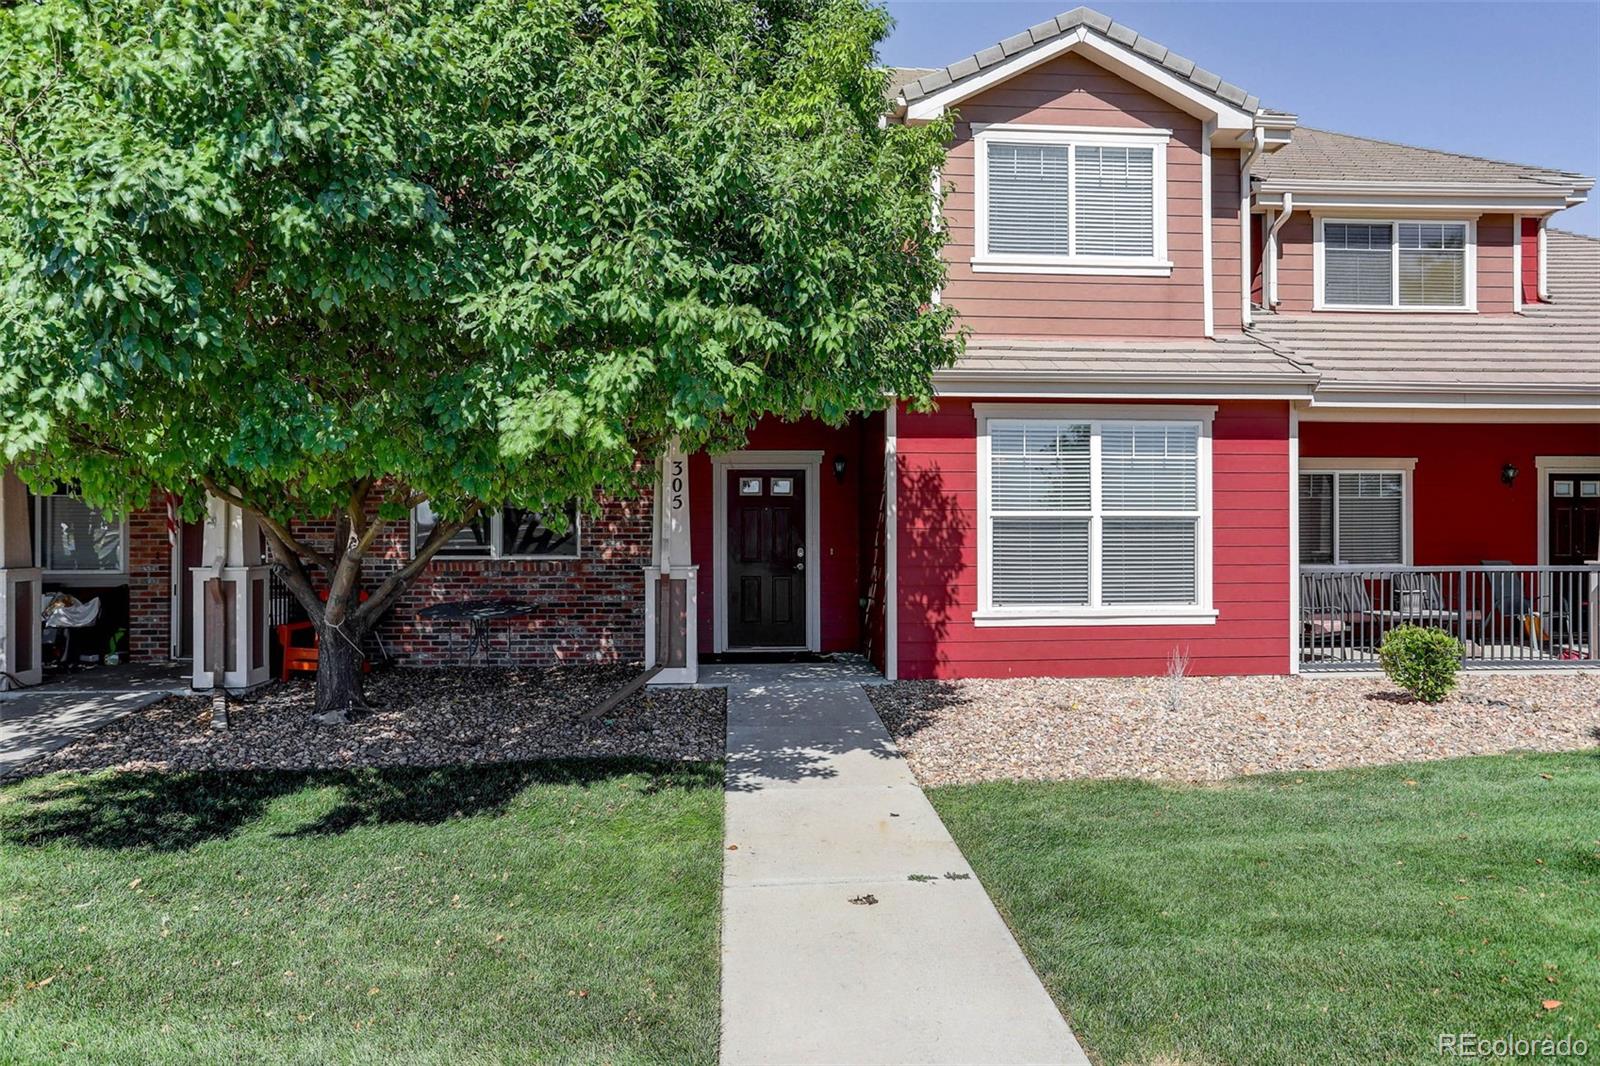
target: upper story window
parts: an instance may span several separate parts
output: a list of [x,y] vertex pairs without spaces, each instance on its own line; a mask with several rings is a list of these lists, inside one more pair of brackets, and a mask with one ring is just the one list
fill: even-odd
[[37,561],[47,573],[65,575],[120,575],[126,572],[124,552],[126,529],[121,520],[89,506],[80,499],[65,493],[36,497]]
[[979,607],[974,619],[981,625],[1208,622],[1214,620],[1209,591],[1209,409],[1031,408],[1008,405],[979,405]]
[[1317,306],[1321,309],[1473,310],[1475,306],[1475,225],[1464,221],[1351,221],[1319,220]]
[[[508,505],[493,514],[479,514],[467,525],[456,532],[437,554],[440,559],[577,559],[580,553],[580,520],[575,500],[566,506],[564,529],[559,533],[543,522],[539,513]],[[428,504],[422,503],[413,512],[413,545],[420,545],[433,529],[436,519]]]
[[1165,184],[1167,130],[1109,130],[1024,126],[985,126],[975,133],[975,271],[1035,273],[1141,274],[1168,275]]

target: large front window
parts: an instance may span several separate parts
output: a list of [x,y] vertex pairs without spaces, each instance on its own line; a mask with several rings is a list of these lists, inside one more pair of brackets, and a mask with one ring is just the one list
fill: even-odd
[[982,593],[978,620],[1121,617],[1171,614],[1199,620],[1208,607],[1206,514],[1209,455],[1208,421],[1197,419],[1039,416],[981,404],[980,419]]
[[987,127],[975,136],[977,221],[974,269],[1050,273],[1167,273],[1164,174],[1167,131],[1098,131],[1062,132],[1016,127]]
[[1348,461],[1303,460],[1299,481],[1299,557],[1302,565],[1391,566],[1409,565],[1409,486],[1411,463],[1406,459],[1355,464]]
[[1321,222],[1321,305],[1328,308],[1469,310],[1474,301],[1472,227],[1466,222],[1391,221],[1328,221]]
[[46,572],[62,574],[120,574],[125,571],[124,552],[124,526],[120,520],[87,505],[78,498],[63,493],[37,498],[36,525],[39,562]]
[[[560,531],[544,521],[538,512],[507,505],[498,511],[479,515],[455,533],[438,552],[437,557],[447,559],[570,559],[579,557],[579,517],[575,501],[567,504]],[[431,533],[437,520],[428,504],[423,503],[416,508],[413,517],[414,544],[420,546]]]

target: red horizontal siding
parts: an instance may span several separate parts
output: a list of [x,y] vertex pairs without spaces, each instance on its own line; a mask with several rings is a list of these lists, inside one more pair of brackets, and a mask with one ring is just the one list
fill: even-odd
[[1540,226],[1540,220],[1536,218],[1522,218],[1521,223],[1521,260],[1520,269],[1521,296],[1523,304],[1532,304],[1540,302],[1538,285],[1539,263],[1538,249]]
[[[1549,424],[1359,423],[1302,422],[1300,429],[1302,458],[1415,458],[1413,516],[1414,561],[1419,565],[1477,565],[1489,560],[1504,560],[1517,565],[1538,562],[1538,480],[1536,455],[1593,455],[1600,470],[1600,425]],[[1509,462],[1520,470],[1511,487],[1502,483],[1500,471]]]
[[899,669],[902,677],[1127,676],[1161,673],[1174,646],[1188,650],[1196,674],[1284,673],[1288,666],[1288,599],[1289,587],[1287,407],[1277,403],[1225,403],[1219,407],[1213,437],[1213,606],[1220,612],[1217,624],[1200,626],[977,627],[971,617],[977,603],[976,423],[969,401],[947,400],[933,414],[900,413],[898,421],[899,501]]

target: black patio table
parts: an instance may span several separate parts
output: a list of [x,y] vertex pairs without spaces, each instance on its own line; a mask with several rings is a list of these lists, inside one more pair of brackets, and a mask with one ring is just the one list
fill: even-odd
[[503,599],[474,599],[442,602],[425,608],[418,612],[418,617],[434,621],[456,621],[469,623],[469,638],[466,661],[467,665],[473,665],[481,650],[485,665],[489,665],[489,649],[490,623],[495,620],[529,617],[534,611],[534,605],[525,602]]

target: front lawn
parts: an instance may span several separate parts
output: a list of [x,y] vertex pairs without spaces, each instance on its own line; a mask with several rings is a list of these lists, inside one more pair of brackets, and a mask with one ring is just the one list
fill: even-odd
[[722,798],[720,765],[631,761],[316,772],[52,775],[0,789],[0,1060],[7,1062],[702,1062],[715,1061],[718,1029],[718,932]]
[[1104,1063],[1440,1062],[1439,1033],[1582,1038],[1600,1055],[1600,751],[1574,754],[1489,757],[1348,771],[1288,774],[1182,786],[1126,781],[979,784],[935,789],[929,795],[1087,1049]]

